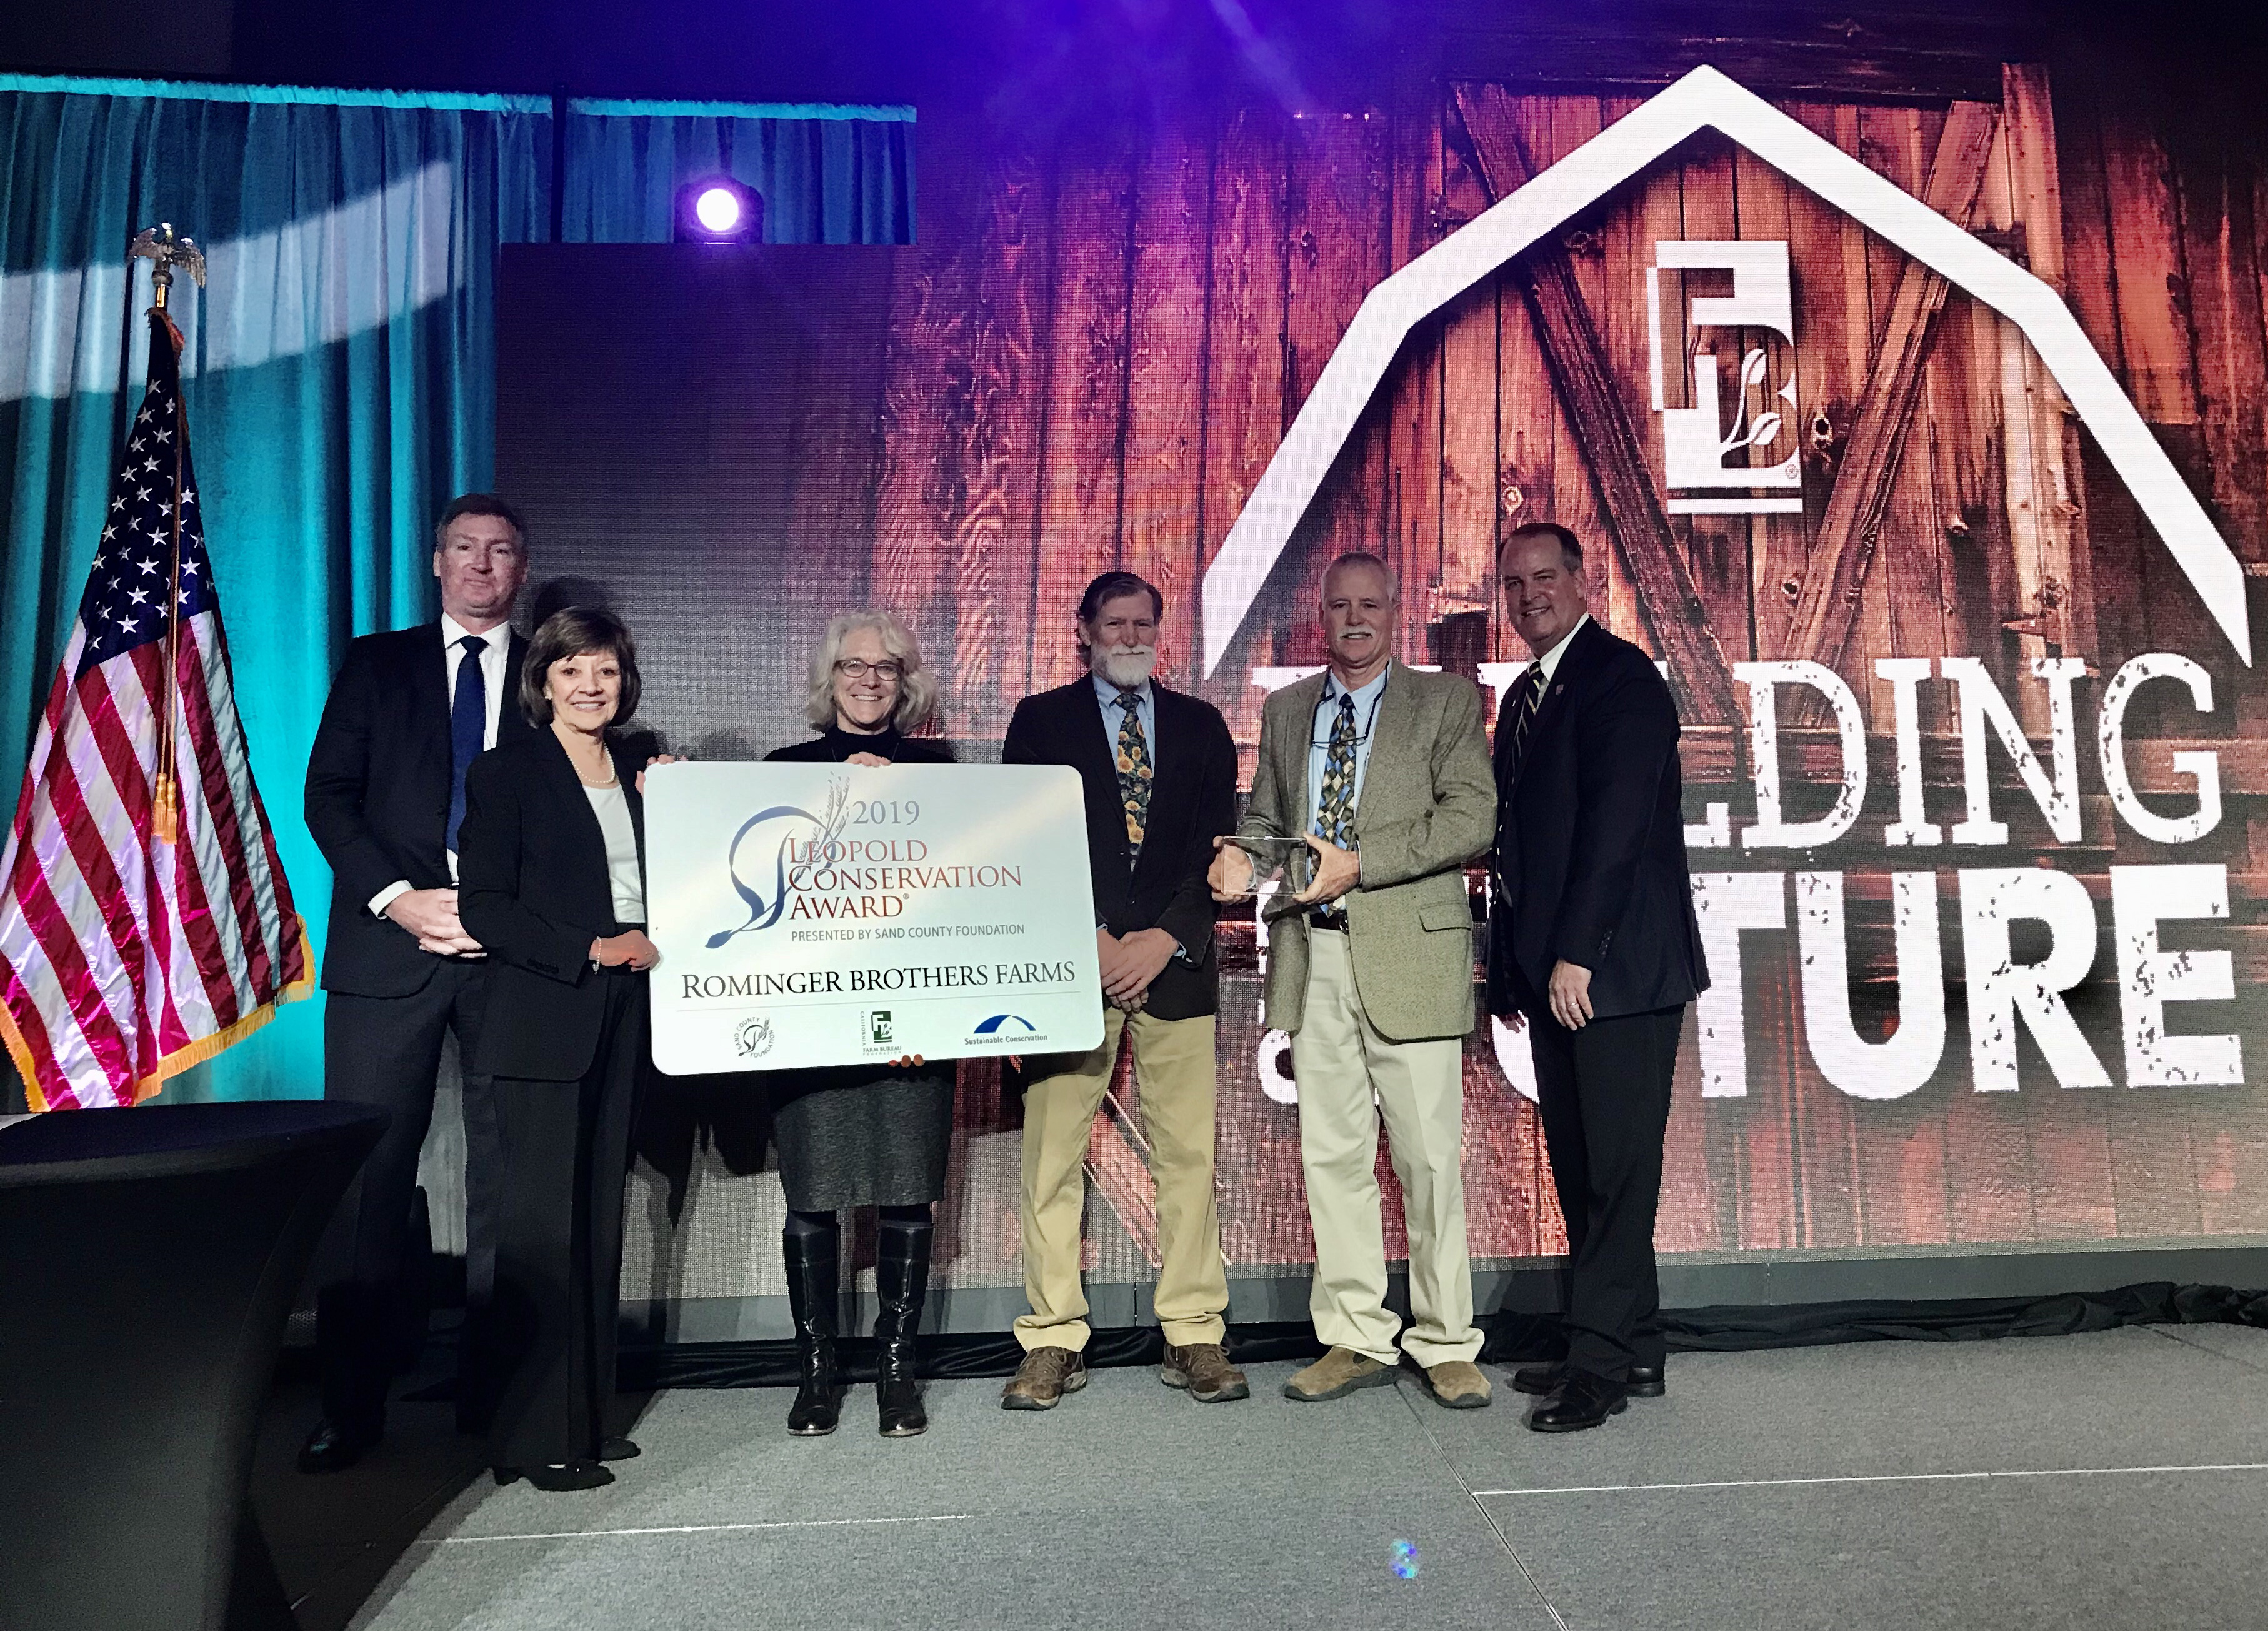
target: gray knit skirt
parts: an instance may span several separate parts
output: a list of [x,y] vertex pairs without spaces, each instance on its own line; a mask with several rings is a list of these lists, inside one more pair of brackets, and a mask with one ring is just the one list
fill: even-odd
[[954,1071],[949,1064],[913,1072],[873,1071],[863,1067],[783,1073],[771,1080],[775,1133],[786,1203],[796,1211],[825,1212],[862,1206],[906,1206],[934,1201],[943,1198],[954,1101]]

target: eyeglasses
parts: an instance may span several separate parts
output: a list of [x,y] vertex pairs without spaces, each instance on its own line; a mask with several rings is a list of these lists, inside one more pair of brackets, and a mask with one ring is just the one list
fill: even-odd
[[856,682],[867,676],[870,673],[879,681],[885,683],[895,683],[902,678],[905,670],[902,665],[894,661],[885,661],[871,664],[862,660],[838,660],[834,666],[836,671],[848,679]]

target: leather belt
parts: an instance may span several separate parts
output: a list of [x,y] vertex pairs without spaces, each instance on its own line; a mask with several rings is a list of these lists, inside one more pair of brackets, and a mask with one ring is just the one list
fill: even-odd
[[1348,916],[1344,907],[1319,905],[1309,909],[1307,917],[1307,925],[1312,928],[1344,933],[1348,929]]

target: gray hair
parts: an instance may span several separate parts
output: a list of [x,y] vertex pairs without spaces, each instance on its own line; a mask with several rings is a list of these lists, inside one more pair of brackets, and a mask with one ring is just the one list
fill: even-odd
[[834,668],[848,635],[863,629],[879,633],[886,651],[903,667],[898,697],[890,722],[902,732],[914,730],[928,720],[936,710],[939,694],[933,676],[924,665],[917,639],[902,623],[889,612],[867,609],[838,615],[829,622],[813,660],[805,715],[812,726],[821,730],[836,723],[836,712],[833,694]]
[[1400,600],[1400,586],[1398,575],[1385,559],[1377,554],[1367,550],[1354,550],[1341,554],[1331,562],[1323,577],[1322,585],[1326,590],[1332,576],[1343,569],[1365,568],[1375,570],[1382,576],[1387,585],[1388,600],[1398,604]]

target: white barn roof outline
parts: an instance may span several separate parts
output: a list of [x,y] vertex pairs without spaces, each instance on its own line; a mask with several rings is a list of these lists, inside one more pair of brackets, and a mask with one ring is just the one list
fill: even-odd
[[1203,577],[1204,673],[1213,674],[1403,342],[1415,327],[1700,131],[1713,129],[2019,326],[2244,663],[2251,665],[2244,569],[2056,291],[1967,231],[1714,68],[1704,65],[1687,74],[1374,286],[1364,299]]

